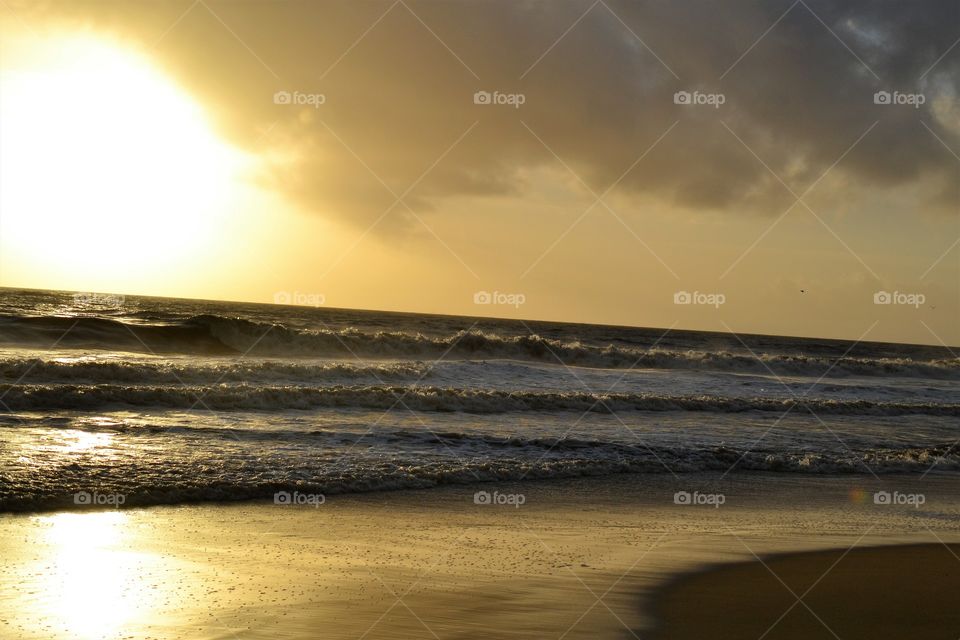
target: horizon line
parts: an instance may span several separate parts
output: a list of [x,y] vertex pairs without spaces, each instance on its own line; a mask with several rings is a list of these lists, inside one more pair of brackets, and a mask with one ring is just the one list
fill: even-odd
[[166,296],[119,292],[107,292],[54,289],[0,285],[0,290],[10,290],[61,293],[89,293],[120,296],[233,304],[248,304],[275,307],[370,313],[385,313],[405,315],[414,315],[485,320],[539,323],[547,323],[656,331],[661,331],[665,334],[672,332],[697,333],[731,336],[741,336],[806,340],[825,340],[847,343],[920,346],[950,351],[960,350],[960,345],[935,344],[923,342],[900,342],[805,335],[796,335],[724,331],[670,327],[657,327],[623,324],[587,322],[538,318],[517,318],[498,316],[467,315],[418,311],[340,307],[321,305],[287,305],[270,302],[178,296]]

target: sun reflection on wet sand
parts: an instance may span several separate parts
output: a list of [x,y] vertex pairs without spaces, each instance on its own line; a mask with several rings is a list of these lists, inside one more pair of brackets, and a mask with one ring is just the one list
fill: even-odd
[[156,599],[155,595],[138,579],[143,569],[152,563],[151,555],[129,551],[128,516],[120,511],[78,514],[64,513],[42,517],[41,521],[47,526],[42,540],[49,546],[44,565],[44,587],[39,609],[41,622],[48,631],[61,631],[63,637],[86,639],[115,637],[128,630],[131,623],[150,612]]

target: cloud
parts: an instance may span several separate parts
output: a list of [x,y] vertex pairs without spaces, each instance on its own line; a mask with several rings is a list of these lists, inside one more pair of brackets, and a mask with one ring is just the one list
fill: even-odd
[[[960,7],[956,2],[882,3],[866,0],[744,3],[684,2],[607,2],[537,2],[427,3],[411,1],[396,3],[325,2],[165,4],[52,2],[15,8],[31,25],[51,21],[108,31],[147,50],[212,110],[226,137],[272,159],[265,179],[305,210],[365,226],[382,219],[381,229],[400,229],[415,211],[441,210],[446,197],[524,196],[534,190],[527,177],[544,168],[567,171],[576,189],[599,194],[614,185],[620,202],[657,202],[679,210],[709,210],[728,215],[778,215],[811,185],[818,203],[845,202],[857,193],[923,187],[925,195],[908,214],[957,210],[957,160],[945,146],[960,151],[957,105],[960,47],[949,50],[959,35]],[[473,103],[476,91],[524,94],[523,106]],[[275,91],[324,95],[320,107],[273,103]],[[924,95],[920,107],[874,103],[877,91]],[[674,103],[676,92],[723,95],[721,106]],[[819,178],[827,172],[844,184],[842,190]]]

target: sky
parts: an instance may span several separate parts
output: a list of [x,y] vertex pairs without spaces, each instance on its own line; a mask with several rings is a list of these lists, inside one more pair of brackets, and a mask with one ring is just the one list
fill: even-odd
[[954,1],[593,2],[237,1],[106,2],[4,0],[0,13],[0,285],[665,327],[959,345],[960,324],[960,4]]

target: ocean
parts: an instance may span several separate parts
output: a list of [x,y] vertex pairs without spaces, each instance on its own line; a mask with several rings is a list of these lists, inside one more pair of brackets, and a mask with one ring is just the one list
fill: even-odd
[[696,474],[954,474],[960,472],[960,359],[942,347],[624,327],[46,291],[4,289],[0,291],[0,511],[84,508],[95,495],[115,498],[107,504],[126,506],[270,498],[280,493],[326,494],[432,487],[445,484],[619,474],[671,474],[679,479]]

